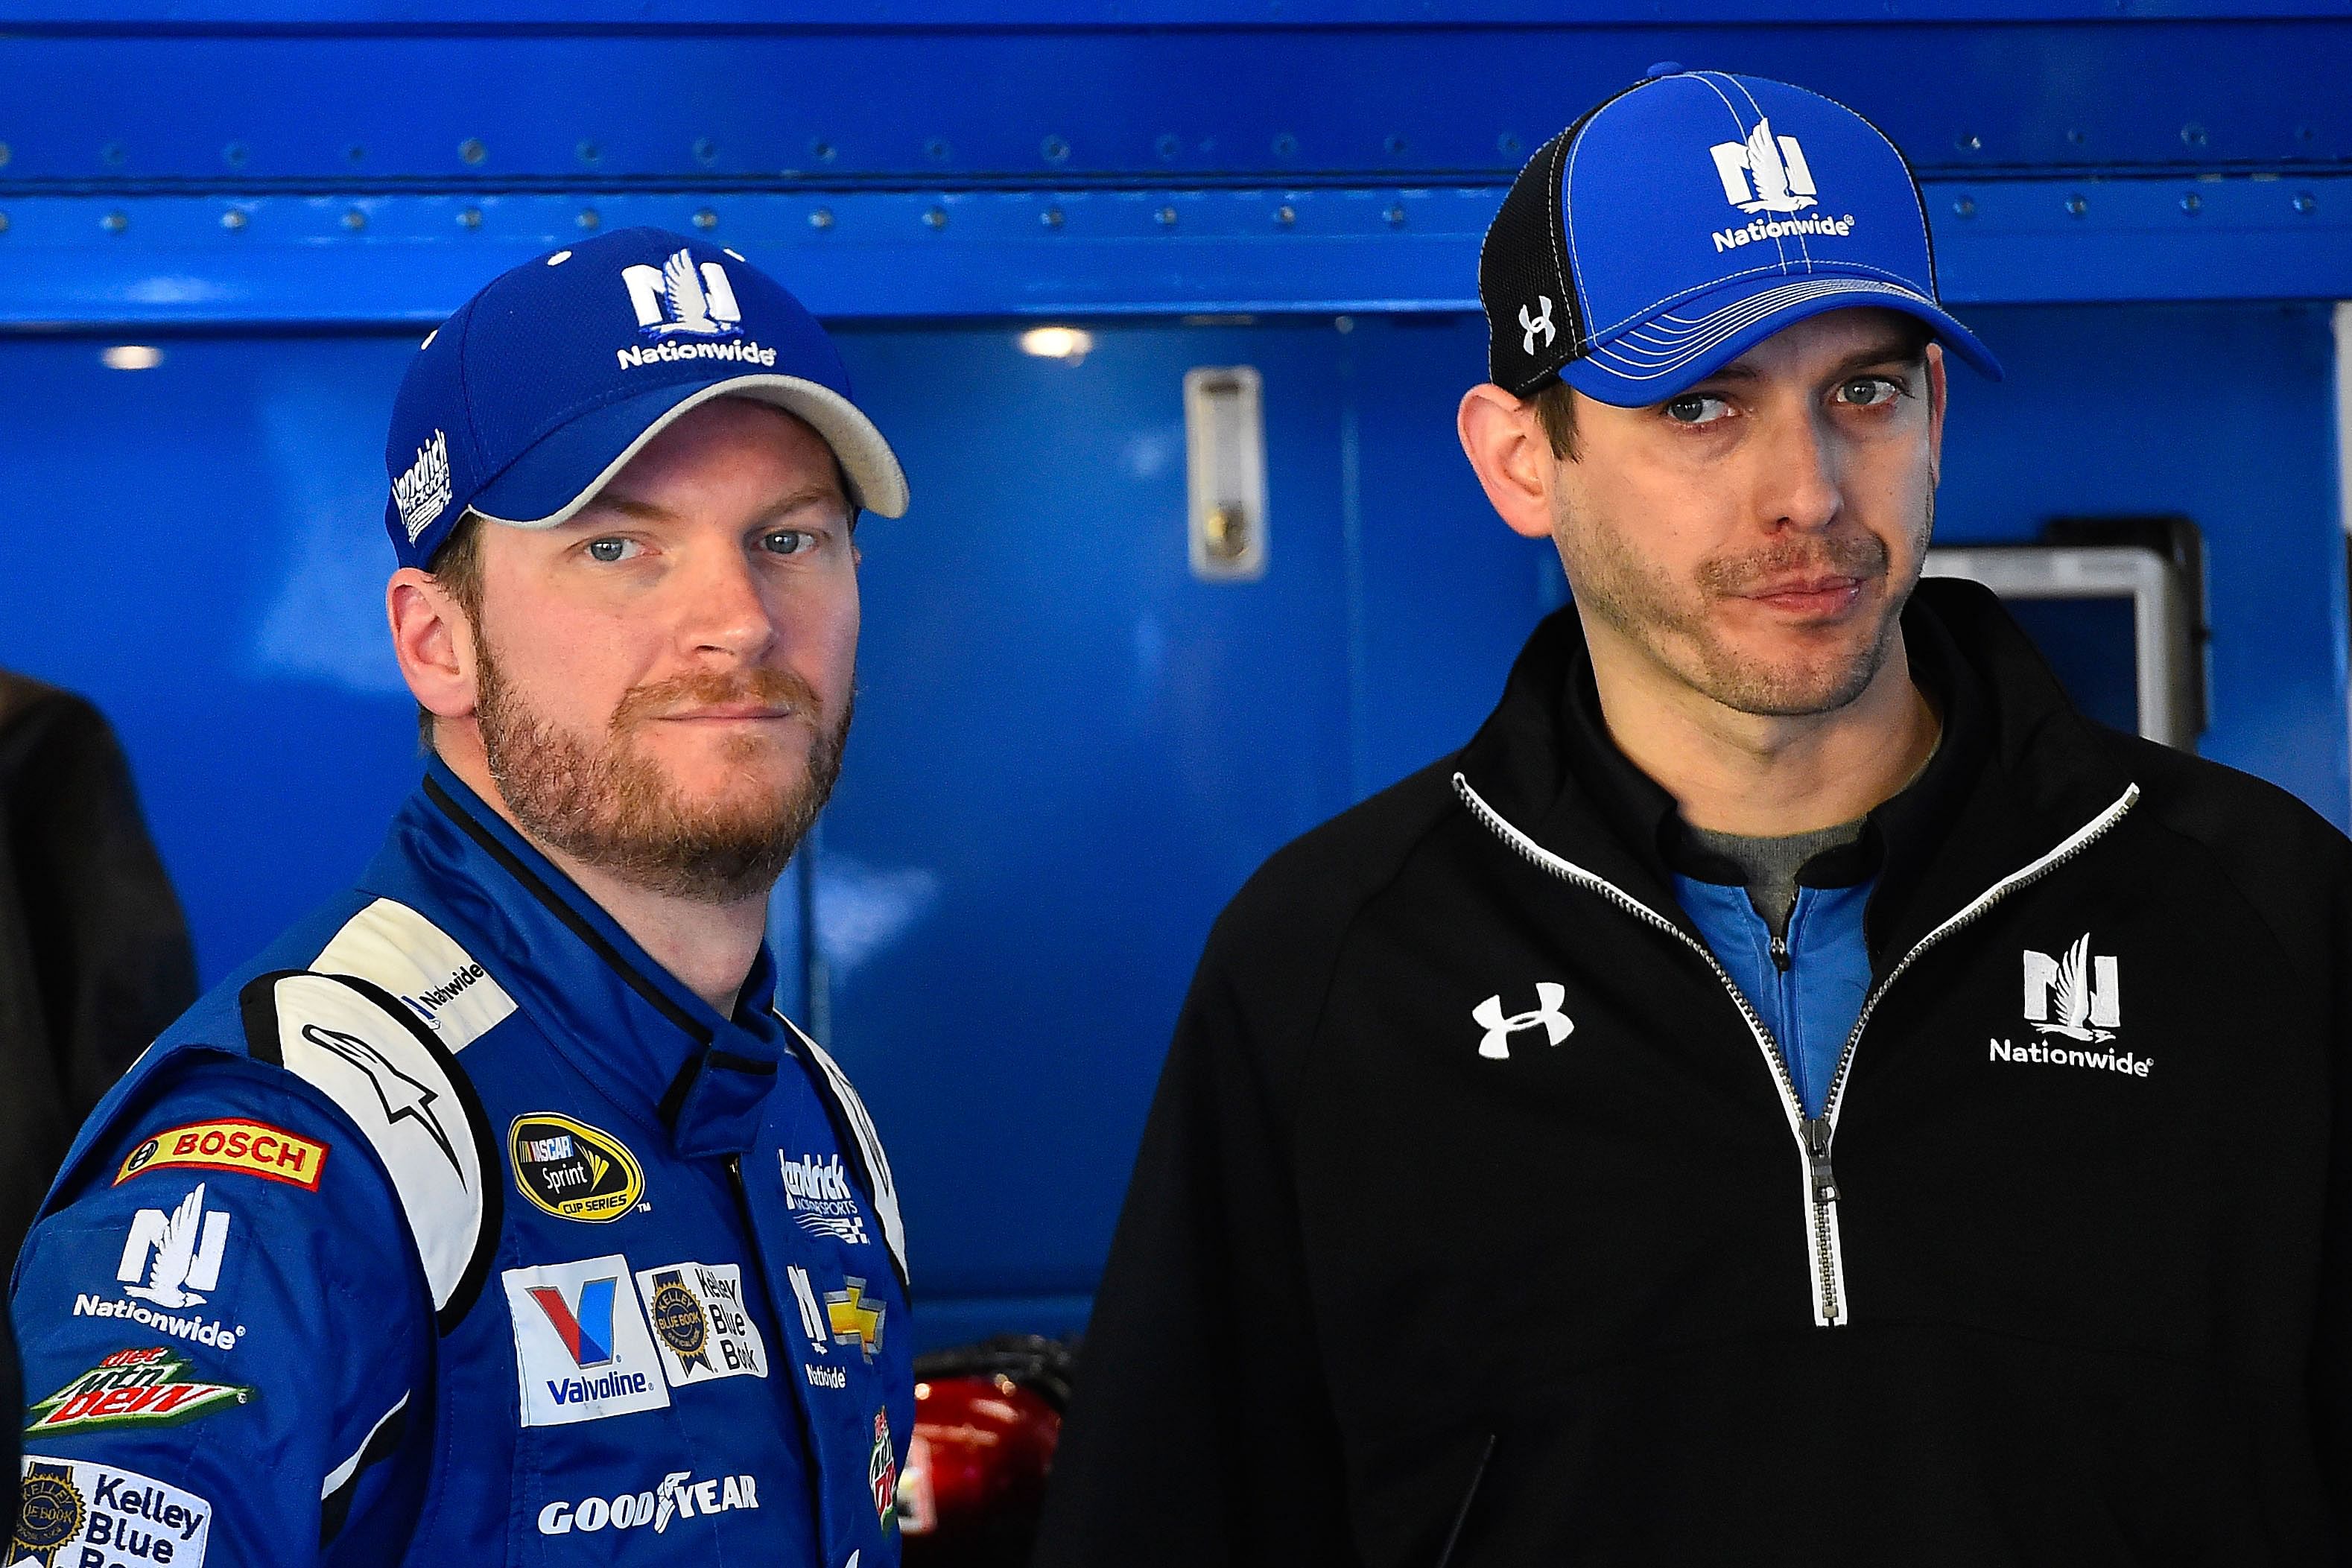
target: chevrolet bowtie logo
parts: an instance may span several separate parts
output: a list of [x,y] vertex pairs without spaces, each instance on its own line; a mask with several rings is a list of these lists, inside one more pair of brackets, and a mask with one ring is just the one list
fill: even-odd
[[837,1345],[856,1345],[866,1360],[869,1364],[881,1346],[886,1304],[868,1302],[865,1298],[866,1281],[857,1277],[845,1277],[845,1291],[824,1292],[825,1311],[834,1343]]

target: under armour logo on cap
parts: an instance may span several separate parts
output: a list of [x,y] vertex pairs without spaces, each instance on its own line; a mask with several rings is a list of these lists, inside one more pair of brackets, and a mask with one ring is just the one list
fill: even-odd
[[1508,1017],[1503,1013],[1500,995],[1491,996],[1473,1009],[1473,1018],[1485,1030],[1477,1054],[1489,1060],[1508,1060],[1508,1039],[1514,1033],[1540,1026],[1545,1030],[1549,1044],[1557,1048],[1573,1031],[1574,1024],[1560,1009],[1565,998],[1565,988],[1557,982],[1538,982],[1538,1009]]
[[1534,354],[1538,347],[1537,339],[1540,333],[1543,346],[1549,347],[1556,336],[1556,329],[1551,319],[1552,301],[1549,296],[1538,296],[1541,313],[1531,318],[1526,306],[1522,305],[1518,311],[1518,320],[1525,332],[1522,348],[1526,353]]

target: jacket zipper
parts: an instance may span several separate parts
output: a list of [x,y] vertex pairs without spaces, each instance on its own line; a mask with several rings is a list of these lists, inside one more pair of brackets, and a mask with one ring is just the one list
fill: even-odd
[[1844,1288],[1837,1207],[1841,1195],[1831,1163],[1831,1150],[1845,1084],[1861,1034],[1889,988],[1930,947],[1979,918],[2003,898],[2042,879],[2074,858],[2112,828],[2137,801],[2140,790],[2132,783],[2116,800],[2045,854],[1994,883],[1914,945],[1870,991],[1841,1052],[1820,1117],[1806,1117],[1782,1050],[1729,975],[1704,943],[1610,882],[1541,847],[1496,812],[1457,770],[1452,777],[1457,794],[1475,817],[1525,860],[1555,876],[1596,894],[1622,911],[1670,935],[1697,954],[1732,998],[1773,1074],[1801,1157],[1808,1226],[1808,1260],[1815,1323],[1822,1328],[1846,1325],[1851,1307]]

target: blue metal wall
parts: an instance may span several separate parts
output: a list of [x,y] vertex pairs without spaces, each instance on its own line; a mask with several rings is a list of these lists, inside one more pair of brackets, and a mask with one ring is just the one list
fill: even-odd
[[[807,950],[795,988],[867,1091],[901,1169],[927,1342],[1081,1322],[1171,1019],[1208,921],[1265,852],[1465,737],[1559,582],[1551,557],[1492,519],[1453,442],[1453,402],[1484,366],[1472,298],[1475,240],[1518,153],[1657,57],[1782,72],[1882,115],[1924,169],[1948,293],[2011,369],[1999,387],[1957,372],[1939,529],[1948,542],[2027,538],[2051,515],[2185,511],[2206,528],[2214,637],[2211,755],[2280,780],[2340,823],[2352,817],[2345,583],[2327,298],[2352,295],[2352,50],[2339,8],[2282,6],[2037,25],[2022,7],[1948,5],[1874,25],[1819,9],[1807,27],[1613,20],[1549,26],[1504,5],[1448,29],[1371,6],[1293,16],[1190,8],[1181,29],[1110,25],[1075,7],[925,28],[873,14],[811,29],[709,9],[545,25],[527,15],[152,16],[125,24],[23,10],[0,59],[0,452],[13,509],[0,592],[0,662],[90,693],[119,724],[212,977],[352,874],[415,773],[414,726],[381,629],[383,418],[418,331],[497,268],[595,223],[697,223],[778,272],[839,322],[855,379],[913,473],[916,511],[866,527],[862,703],[840,795],[779,905],[780,929]],[[1181,378],[1194,364],[1262,371],[1270,460],[1270,571],[1257,583],[1204,585],[1186,567]],[[1086,324],[1095,344],[1076,364],[1022,354],[1017,329],[1043,317]],[[152,369],[109,370],[100,350],[131,340],[161,348]]]

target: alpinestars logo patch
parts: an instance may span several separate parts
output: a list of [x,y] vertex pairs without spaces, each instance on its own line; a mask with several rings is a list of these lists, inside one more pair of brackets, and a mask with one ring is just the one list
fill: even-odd
[[452,484],[445,433],[436,429],[428,442],[418,449],[414,464],[393,483],[393,497],[410,542],[414,544],[440,516],[452,500]]

